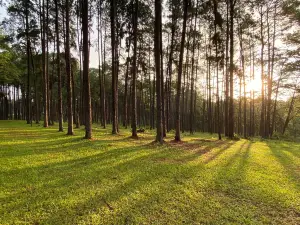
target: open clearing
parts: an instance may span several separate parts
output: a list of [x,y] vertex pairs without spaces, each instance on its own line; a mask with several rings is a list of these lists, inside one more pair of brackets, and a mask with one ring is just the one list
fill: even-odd
[[90,141],[82,139],[84,130],[75,130],[75,136],[70,136],[57,132],[57,127],[44,128],[35,124],[31,127],[23,122],[0,121],[0,224],[300,224],[300,144],[291,142],[248,140],[231,141],[227,140],[218,141],[214,135],[198,133],[194,135],[184,134],[183,143],[178,144],[171,142],[174,134],[169,134],[164,146],[153,144],[154,134],[147,130],[145,134],[139,134],[140,140],[129,139],[129,130],[121,130],[121,135],[114,136],[110,134],[110,128],[103,129],[94,125],[93,133],[94,139]]

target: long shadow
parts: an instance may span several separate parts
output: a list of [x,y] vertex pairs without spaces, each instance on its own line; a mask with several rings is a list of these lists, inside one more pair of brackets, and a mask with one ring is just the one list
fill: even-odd
[[[223,166],[222,164],[213,181],[208,188],[213,189],[222,196],[225,196],[231,198],[233,202],[240,204],[254,205],[256,207],[262,209],[264,213],[274,212],[282,213],[286,213],[286,217],[280,219],[297,218],[300,215],[297,213],[297,209],[291,206],[286,206],[283,201],[284,197],[278,192],[279,196],[276,195],[272,196],[270,191],[260,187],[261,186],[256,186],[252,183],[247,181],[247,173],[250,169],[254,169],[255,163],[250,161],[250,156],[252,144],[251,142],[245,142],[227,161]],[[254,211],[255,214],[259,215],[262,212]],[[257,176],[260,176],[259,169],[257,172]],[[282,159],[282,156],[279,156],[277,151],[277,156]],[[281,218],[276,217],[276,221]],[[299,178],[298,180],[298,186],[299,184]],[[272,216],[273,214],[267,215]],[[222,197],[220,200],[222,201]]]
[[[70,136],[60,137],[50,138],[42,141],[32,142],[29,143],[26,141],[23,143],[4,145],[0,152],[0,157],[19,157],[31,155],[39,155],[51,153],[57,153],[65,151],[67,149],[77,149],[83,147],[99,148],[103,148],[112,147],[116,145],[116,143],[126,142],[130,142],[135,141],[126,136],[121,138],[116,138],[110,139],[98,137],[91,141],[82,139],[84,138],[77,136],[68,137]],[[30,148],[27,148],[26,151],[22,149],[29,145],[30,143]],[[11,149],[20,149],[20,151],[14,151]]]
[[[102,140],[100,135],[96,140],[90,141],[82,140],[80,136],[66,140],[59,140],[60,145],[66,145],[67,151],[76,152],[78,148],[88,148],[94,151],[90,155],[78,158],[63,159],[59,162],[53,162],[32,168],[13,169],[2,172],[1,176],[7,177],[4,188],[16,188],[15,192],[9,196],[1,199],[3,209],[8,212],[21,211],[19,221],[25,218],[29,211],[33,212],[27,223],[56,224],[77,224],[82,220],[86,220],[90,213],[100,214],[103,224],[107,224],[107,218],[113,219],[112,224],[132,224],[139,223],[133,218],[135,213],[141,213],[147,218],[149,212],[157,210],[157,205],[164,205],[169,199],[181,194],[176,188],[182,189],[187,182],[202,173],[206,163],[216,159],[235,143],[225,141],[218,145],[214,142],[196,141],[196,143],[186,143],[186,147],[164,145],[160,147],[145,142],[150,141],[150,137],[136,141],[124,136],[113,139]],[[230,193],[233,197],[243,193],[238,189],[245,187],[243,182],[249,161],[251,144],[246,141],[234,152],[230,156],[220,167],[210,187],[205,187],[208,193],[212,187],[221,192],[233,187],[236,194]],[[36,152],[30,152],[30,155],[65,151],[60,146],[51,148],[42,144],[37,144],[34,148],[46,147]],[[128,142],[135,142],[135,146],[128,147],[113,146],[115,142]],[[228,179],[227,186],[223,190],[215,181]],[[202,157],[208,159],[196,164],[188,163]],[[152,163],[158,159],[166,159],[166,163]],[[49,212],[40,217],[36,216],[41,211]],[[179,209],[174,212],[184,215]],[[227,170],[231,170],[231,174],[225,174]],[[62,200],[70,203],[62,205]],[[191,224],[196,221],[184,221]],[[34,220],[35,215],[39,221]],[[9,176],[15,179],[9,180]]]
[[289,179],[294,183],[299,191],[300,191],[300,169],[298,164],[298,166],[296,165],[294,160],[287,152],[291,153],[296,159],[300,161],[300,156],[298,155],[300,151],[297,147],[291,147],[293,146],[287,147],[283,147],[281,142],[274,142],[268,141],[266,142],[272,153],[276,158],[277,160],[282,166],[288,175]]
[[207,157],[207,159],[203,162],[206,164],[216,159],[217,158],[228,149],[233,145],[235,144],[235,142],[231,142],[233,141],[229,142],[218,150],[216,153],[211,156]]
[[187,142],[177,143],[169,142],[168,145],[172,149],[179,149],[184,151],[188,153],[186,156],[179,158],[182,163],[193,161],[198,158],[203,158],[204,163],[208,163],[210,161],[215,159],[225,151],[237,142],[225,140],[223,141],[215,140],[211,140],[207,141],[204,139],[197,139],[192,142]]
[[[237,194],[239,190],[238,190],[241,184],[240,182],[243,178],[246,165],[247,159],[249,156],[249,152],[251,147],[251,143],[247,141],[246,141],[237,149],[236,149],[230,157],[226,159],[226,161],[224,164],[220,165],[220,168],[217,173],[213,180],[211,185],[219,191],[232,194],[231,190],[228,190],[228,188],[233,189],[231,188],[238,189],[236,190],[238,191],[233,193]],[[244,149],[246,149],[244,154],[243,151]],[[228,184],[226,185],[224,187],[224,184]]]
[[[87,190],[91,189],[96,185],[106,185],[105,182],[112,183],[111,188],[103,193],[94,195],[86,202],[76,204],[72,206],[73,210],[77,213],[86,214],[91,210],[88,206],[95,203],[95,207],[111,205],[114,206],[112,202],[116,202],[121,198],[130,194],[146,185],[147,186],[152,182],[162,186],[161,188],[168,187],[158,181],[165,178],[171,183],[174,177],[182,176],[190,177],[197,173],[197,170],[190,171],[185,164],[178,175],[178,171],[172,169],[173,167],[169,165],[153,165],[147,160],[144,165],[141,161],[156,155],[164,154],[164,152],[159,150],[148,151],[147,149],[144,154],[140,156],[137,154],[143,146],[138,146],[133,148],[121,148],[91,156],[78,159],[60,162],[42,166],[34,169],[38,171],[32,174],[38,176],[38,180],[29,182],[35,188],[29,187],[30,190],[26,190],[13,196],[9,196],[6,202],[14,201],[12,199],[24,199],[19,201],[17,206],[13,204],[9,206],[3,205],[6,210],[12,211],[15,209],[26,207],[26,203],[34,201],[36,193],[40,193],[41,196],[45,195],[42,201],[48,200],[47,193],[54,193],[50,195],[53,200],[57,199],[68,190],[75,196],[77,192],[82,186]],[[54,222],[66,217],[69,219],[75,218],[73,214],[68,217],[67,213],[71,210],[62,206],[53,211],[49,217]],[[26,174],[33,171],[25,169],[12,171],[8,175],[13,176],[18,174],[26,178]],[[130,173],[132,178],[128,182],[122,178]],[[124,155],[131,153],[127,158]],[[121,160],[121,163],[113,163]],[[34,210],[34,203],[31,209]],[[47,224],[48,219],[44,220]],[[149,170],[149,165],[152,168]]]
[[[75,211],[80,212],[80,215],[88,215],[91,211],[90,205],[92,205],[95,212],[100,209],[113,211],[117,210],[117,214],[113,213],[114,217],[117,216],[123,217],[121,223],[122,224],[130,224],[135,222],[130,220],[130,215],[137,204],[139,208],[145,206],[155,207],[156,204],[169,200],[167,193],[170,193],[169,189],[174,183],[174,179],[188,179],[198,174],[201,168],[196,169],[186,165],[181,165],[180,171],[172,169],[172,166],[165,164],[155,165],[151,170],[147,172],[147,164],[141,167],[133,167],[128,168],[124,163],[126,169],[123,174],[132,174],[132,178],[127,182],[123,182],[117,183],[112,187],[94,195],[93,195],[86,201],[75,204],[71,207]],[[62,207],[43,222],[47,223],[50,218],[50,220],[59,221],[65,214],[67,208]],[[119,202],[124,197],[130,199],[129,205],[118,206]],[[130,197],[133,194],[137,192],[141,194],[142,199],[138,198],[138,199]],[[77,218],[70,214],[68,218],[72,218],[74,224]],[[135,160],[128,163],[130,164],[135,162]],[[185,182],[181,181],[179,185]],[[149,204],[150,201],[153,204]],[[120,165],[118,167],[120,170]],[[119,224],[119,220],[117,224]]]

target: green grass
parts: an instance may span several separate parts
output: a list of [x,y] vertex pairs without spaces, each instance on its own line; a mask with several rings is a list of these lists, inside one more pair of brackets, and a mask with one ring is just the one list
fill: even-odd
[[173,224],[300,224],[300,144],[291,142],[250,140],[228,141],[218,141],[215,136],[205,134],[185,135],[183,144],[170,143],[174,134],[170,134],[163,146],[152,143],[155,133],[140,134],[140,140],[129,139],[129,131],[122,130],[120,135],[114,136],[110,134],[110,129],[104,130],[94,124],[94,140],[82,140],[84,129],[75,130],[75,136],[70,136],[57,132],[57,127],[44,128],[36,125],[32,127],[22,122],[0,121],[0,224]]

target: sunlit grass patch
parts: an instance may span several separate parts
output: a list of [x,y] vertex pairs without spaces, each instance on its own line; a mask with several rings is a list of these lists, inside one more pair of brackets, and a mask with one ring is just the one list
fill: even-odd
[[147,129],[137,140],[130,138],[130,130],[121,129],[120,135],[112,135],[110,128],[102,129],[98,124],[93,127],[93,140],[83,140],[84,128],[75,129],[75,136],[69,136],[57,131],[57,126],[46,128],[35,124],[31,127],[23,122],[0,121],[0,224],[167,224],[300,224],[300,143],[276,141],[251,141],[243,139],[238,141],[218,140],[216,135],[198,133],[191,135],[184,133],[182,143],[172,143],[174,135],[169,134],[164,145],[153,143],[155,132]]

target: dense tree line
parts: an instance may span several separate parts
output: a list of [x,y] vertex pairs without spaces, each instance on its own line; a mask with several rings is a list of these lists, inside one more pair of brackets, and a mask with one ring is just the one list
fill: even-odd
[[[63,121],[68,121],[67,134],[72,135],[75,127],[85,126],[85,138],[92,139],[92,123],[99,124],[105,129],[106,124],[112,124],[112,134],[117,134],[121,126],[126,128],[131,127],[133,137],[138,139],[138,128],[157,129],[156,141],[162,143],[167,133],[175,131],[175,141],[181,141],[181,133],[198,131],[214,133],[218,133],[219,139],[225,136],[233,139],[236,134],[246,138],[259,135],[264,138],[286,133],[296,135],[300,130],[299,107],[299,25],[299,3],[295,0],[255,0],[251,1],[235,0],[168,0],[162,1],[132,0],[128,1],[116,0],[107,1],[103,0],[11,0],[2,3],[7,9],[7,17],[2,21],[0,39],[0,119],[19,119],[26,120],[28,124],[43,122],[44,128],[59,122],[59,131],[63,131]],[[96,51],[97,59],[91,57],[91,51]],[[98,64],[97,68],[90,68],[92,63]]]

